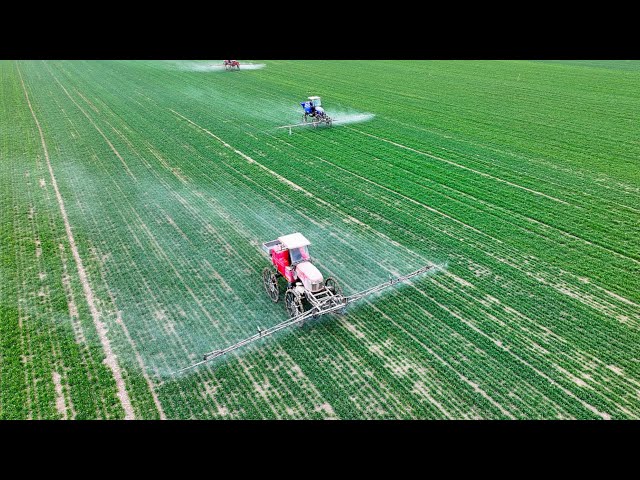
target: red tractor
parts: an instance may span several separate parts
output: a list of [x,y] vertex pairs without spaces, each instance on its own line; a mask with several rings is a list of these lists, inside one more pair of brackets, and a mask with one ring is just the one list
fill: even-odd
[[267,267],[263,271],[263,283],[266,291],[273,302],[278,302],[280,297],[279,278],[283,276],[287,283],[287,288],[285,292],[285,305],[290,317],[294,317],[305,312],[305,301],[312,307],[323,307],[341,300],[342,293],[335,278],[329,277],[325,280],[319,270],[313,265],[307,248],[310,243],[301,233],[294,233],[263,244],[262,248],[268,254],[275,269]]
[[234,69],[235,67],[238,71],[240,68],[240,63],[236,60],[224,60],[223,64],[225,68],[225,70],[229,71]]

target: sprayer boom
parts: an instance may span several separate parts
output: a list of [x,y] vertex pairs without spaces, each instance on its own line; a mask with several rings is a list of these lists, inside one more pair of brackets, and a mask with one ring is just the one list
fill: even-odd
[[425,266],[415,271],[405,275],[390,279],[383,283],[349,296],[343,296],[342,294],[329,292],[321,298],[316,298],[311,309],[292,317],[287,320],[265,330],[259,328],[257,333],[223,349],[215,350],[204,354],[202,360],[190,366],[181,369],[174,373],[177,373],[192,369],[209,361],[224,355],[277,332],[294,325],[301,324],[306,320],[330,313],[344,313],[347,305],[414,277],[428,271],[434,267],[434,264],[429,266]]

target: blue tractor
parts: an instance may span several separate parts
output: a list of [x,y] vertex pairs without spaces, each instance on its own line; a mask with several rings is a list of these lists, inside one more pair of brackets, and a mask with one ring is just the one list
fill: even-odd
[[321,98],[318,96],[311,96],[305,101],[300,103],[304,110],[302,121],[305,123],[310,122],[315,127],[321,123],[331,126],[333,120],[326,113],[321,104]]

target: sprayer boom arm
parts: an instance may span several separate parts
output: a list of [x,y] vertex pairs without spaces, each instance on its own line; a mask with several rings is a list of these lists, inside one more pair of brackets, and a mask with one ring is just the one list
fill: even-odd
[[351,303],[378,292],[396,284],[407,280],[421,274],[426,272],[435,267],[432,265],[428,266],[425,266],[415,271],[405,275],[394,278],[390,278],[388,281],[378,285],[352,295],[348,297],[346,297],[347,303]]
[[244,339],[237,343],[222,349],[212,351],[204,354],[202,360],[190,366],[181,369],[174,373],[177,373],[192,369],[213,359],[224,355],[230,352],[289,327],[301,323],[310,318],[338,311],[344,311],[347,305],[368,296],[379,292],[389,287],[412,278],[434,268],[434,264],[429,266],[425,266],[411,273],[391,279],[383,283],[347,297],[340,295],[333,295],[331,303],[326,306],[316,306],[305,312],[291,318],[265,330],[258,329],[258,333]]

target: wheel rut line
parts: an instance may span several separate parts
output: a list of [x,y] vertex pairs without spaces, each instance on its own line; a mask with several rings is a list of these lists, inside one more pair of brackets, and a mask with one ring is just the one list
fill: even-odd
[[[482,396],[493,405],[497,408],[505,415],[512,419],[516,418],[511,413],[504,409],[502,405],[490,396],[475,383],[459,371],[455,369],[452,365],[439,355],[431,348],[429,347],[421,340],[395,320],[389,316],[370,300],[366,299],[365,303],[387,320],[399,330],[410,338],[443,364],[456,374],[463,382],[472,387],[474,391]],[[412,287],[422,295],[427,296],[414,285],[408,285]],[[347,282],[343,282],[343,284],[348,286]]]
[[102,321],[94,299],[94,295],[88,280],[88,277],[78,250],[67,214],[63,199],[60,193],[51,163],[43,132],[30,100],[19,65],[16,63],[23,91],[28,105],[39,132],[40,139],[50,176],[51,182],[63,220],[68,239],[77,268],[78,274],[93,321],[105,355],[105,363],[111,370],[116,383],[117,395],[124,410],[126,419],[134,419],[135,417],[130,398],[128,394],[121,370],[108,338],[106,326]]
[[165,414],[160,402],[153,383],[146,372],[144,362],[126,325],[123,321],[121,311],[117,309],[115,297],[108,286],[106,277],[102,268],[100,268],[101,277],[107,289],[110,298],[113,305],[116,309],[117,314],[115,322],[122,328],[126,338],[134,353],[142,375],[148,386],[154,403],[159,414],[161,420],[166,420]]
[[53,72],[49,69],[50,73],[54,79],[62,89],[64,92],[89,121],[96,130],[98,131],[110,148],[121,162],[123,165],[127,173],[137,182],[137,179],[126,163],[123,158],[110,141],[103,132],[96,124],[93,120],[79,104],[71,96],[67,90],[60,82]]
[[[458,135],[450,136],[430,129],[418,127],[398,120],[392,117],[379,115],[379,118],[402,125],[402,126],[436,135],[442,138],[452,138],[456,142],[465,143],[474,146],[479,146],[485,149],[490,150],[501,155],[507,156],[519,161],[524,161],[538,163],[555,167],[560,171],[566,174],[573,173],[569,170],[558,167],[547,160],[537,158],[519,154],[509,150],[501,150],[488,144],[472,142],[463,138]],[[637,209],[628,205],[622,204],[611,199],[604,199],[605,201],[618,207],[628,209],[636,213],[640,213],[640,209]],[[559,187],[561,185],[550,180],[546,179],[542,179],[534,176],[528,172],[524,174],[535,180],[540,180]],[[595,197],[592,194],[578,190],[573,190],[574,195],[582,194],[591,197]],[[600,187],[610,190],[613,189],[605,185],[600,185]],[[460,153],[450,149],[445,149],[453,153]],[[582,171],[579,175],[585,175]]]
[[[533,193],[574,208],[583,208],[537,191],[494,176],[459,164],[427,152],[421,151],[393,141],[350,127],[344,127],[361,134],[393,145],[433,159],[439,160],[458,167],[495,180]],[[608,252],[622,257],[635,263],[640,264],[639,260],[628,256],[599,244],[591,242],[583,238],[561,229],[557,227],[552,227],[562,232],[572,238],[603,249]],[[549,226],[543,222],[539,222]]]
[[344,126],[348,129],[369,137],[374,138],[406,150],[441,161],[459,168],[467,170],[477,174],[512,186],[546,198],[553,201],[569,206],[579,208],[574,205],[565,201],[538,191],[525,187],[484,172],[482,172],[432,154],[430,153],[415,149],[382,137],[368,133],[362,131],[352,127]]
[[[425,204],[392,189],[351,171],[322,158],[314,155],[314,157],[354,176],[375,186],[398,196],[404,199],[422,207],[433,213],[436,213],[442,216],[462,225],[466,228],[470,229],[481,235],[488,237],[502,245],[502,241],[486,233],[481,231],[470,225],[447,214]],[[284,143],[290,146],[294,146],[285,141],[281,140]]]
[[[535,373],[544,378],[551,384],[562,391],[564,393],[580,403],[584,407],[606,420],[611,419],[610,415],[604,412],[600,412],[597,408],[589,404],[561,385],[548,375],[538,369],[526,360],[512,352],[506,347],[496,345],[497,347],[506,352],[525,365],[534,371]],[[489,340],[494,341],[491,337],[476,326],[457,313],[428,295],[424,292],[420,291],[421,294],[426,298],[430,300],[439,307],[443,309],[466,325],[477,333]]]
[[[203,131],[217,140],[235,153],[242,157],[250,163],[258,166],[295,190],[303,192],[304,194],[313,198],[327,207],[334,208],[327,202],[323,200],[291,181],[274,171],[270,169],[254,159],[226,142],[208,130],[192,121],[175,111],[170,109],[175,114],[179,116],[197,128]],[[403,195],[393,190],[389,189],[389,191],[402,197],[432,212],[442,216],[462,225],[466,228],[473,230],[482,235],[491,238],[498,243],[503,243],[502,241],[491,236],[463,222],[435,209]],[[358,223],[362,223],[353,217],[348,215],[349,219]]]

